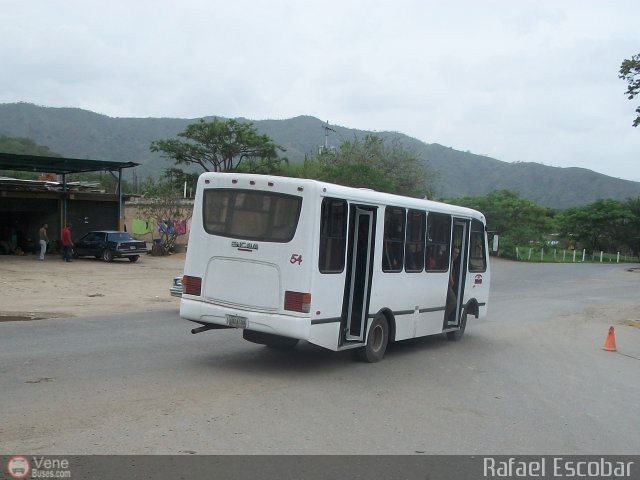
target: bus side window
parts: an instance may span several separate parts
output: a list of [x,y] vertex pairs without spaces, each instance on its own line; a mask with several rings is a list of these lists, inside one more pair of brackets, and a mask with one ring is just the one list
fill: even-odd
[[345,262],[347,221],[347,202],[343,200],[331,198],[324,198],[322,203],[321,210],[320,240],[319,247],[319,271],[322,273],[340,273],[344,270]]
[[479,220],[473,220],[471,227],[469,259],[469,272],[482,272],[486,271],[487,262],[486,259],[484,226]]
[[406,244],[405,247],[406,251],[405,258],[405,271],[410,272],[420,272],[424,269],[425,253],[425,243],[426,213],[421,211],[409,210],[407,217]]
[[405,226],[405,209],[396,207],[386,207],[385,213],[382,266],[383,272],[401,272],[403,268],[404,260]]
[[449,267],[449,257],[451,230],[451,217],[445,214],[429,213],[427,220],[427,233],[425,257],[426,271],[447,271]]

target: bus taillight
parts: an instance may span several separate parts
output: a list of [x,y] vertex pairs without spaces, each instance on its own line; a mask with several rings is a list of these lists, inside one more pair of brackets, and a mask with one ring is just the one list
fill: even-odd
[[311,297],[311,293],[305,293],[289,291],[285,291],[284,309],[286,310],[304,313],[310,313]]
[[202,279],[199,277],[184,275],[182,280],[183,292],[185,294],[199,296],[201,295],[201,289]]

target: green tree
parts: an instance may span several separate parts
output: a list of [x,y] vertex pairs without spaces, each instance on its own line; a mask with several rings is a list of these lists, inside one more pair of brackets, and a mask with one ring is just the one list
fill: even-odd
[[247,158],[237,169],[238,172],[246,173],[267,174],[282,174],[289,165],[288,159],[285,157],[271,157],[267,158]]
[[515,255],[515,247],[528,245],[532,242],[542,242],[544,238],[552,229],[552,212],[548,209],[540,206],[531,201],[521,197],[517,193],[507,190],[493,191],[484,197],[465,197],[449,200],[450,203],[475,209],[483,213],[486,218],[488,231],[500,237],[500,253],[509,256]]
[[626,201],[625,205],[629,214],[629,217],[621,229],[621,233],[626,244],[629,248],[633,255],[640,258],[640,197],[631,198]]
[[626,243],[627,227],[633,220],[632,215],[624,202],[610,199],[600,199],[592,203],[581,207],[576,207],[565,210],[558,215],[558,223],[560,227],[560,234],[567,238],[573,238],[578,245],[592,252],[606,250],[611,251],[616,250]]
[[49,156],[61,156],[58,154],[50,150],[49,147],[39,145],[30,139],[19,137],[10,137],[0,134],[0,152],[26,155]]
[[307,159],[297,175],[352,187],[369,188],[379,191],[421,198],[432,195],[437,175],[420,157],[404,148],[400,142],[395,140],[387,144],[380,136],[368,135],[363,139],[342,142],[337,152],[322,151],[317,157]]
[[[7,153],[25,155],[50,156],[61,156],[50,150],[49,147],[38,145],[28,138],[16,137],[9,137],[5,135],[0,135],[0,152]],[[5,176],[22,179],[33,180],[37,179],[42,172],[35,173],[31,172],[26,172],[2,170],[0,176]]]
[[[640,93],[640,54],[632,56],[630,59],[625,59],[622,63],[619,72],[619,77],[627,82],[628,89],[625,93],[631,101],[633,99]],[[633,123],[634,128],[640,125],[640,106],[634,111],[638,114]]]
[[242,123],[232,119],[225,121],[215,119],[209,122],[204,120],[188,125],[185,130],[177,135],[181,139],[169,139],[153,141],[150,147],[151,151],[160,153],[167,158],[173,159],[177,165],[199,165],[204,171],[225,172],[235,171],[243,161],[247,160],[257,167],[264,163],[272,164],[278,156],[278,151],[285,151],[282,147],[275,144],[268,136],[258,134],[252,123]]
[[184,197],[184,186],[187,185],[188,191],[195,192],[196,187],[199,174],[195,173],[189,173],[177,168],[169,168],[164,171],[164,180],[166,181],[167,187],[178,194],[181,192]]

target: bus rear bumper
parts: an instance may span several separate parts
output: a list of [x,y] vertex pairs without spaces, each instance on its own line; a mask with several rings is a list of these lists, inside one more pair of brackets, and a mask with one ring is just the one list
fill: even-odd
[[194,299],[186,298],[182,296],[180,310],[180,317],[203,325],[231,326],[240,329],[247,329],[304,340],[309,340],[310,326],[310,318],[278,314],[248,311],[237,308],[224,307]]

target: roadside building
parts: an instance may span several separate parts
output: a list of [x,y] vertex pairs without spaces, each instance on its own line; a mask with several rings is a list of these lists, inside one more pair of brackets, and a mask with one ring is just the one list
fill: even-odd
[[[89,231],[102,229],[119,230],[124,229],[124,204],[129,197],[122,192],[122,170],[136,167],[138,163],[128,162],[108,161],[0,153],[0,171],[8,172],[15,171],[40,173],[38,180],[25,180],[12,178],[8,176],[0,176],[0,254],[5,253],[28,252],[38,247],[38,229],[46,222],[49,227],[49,237],[52,242],[51,249],[57,249],[63,226],[67,222],[71,223],[74,240]],[[67,175],[85,172],[110,172],[117,180],[116,192],[106,192],[99,189],[97,185],[78,182],[67,182]]]

